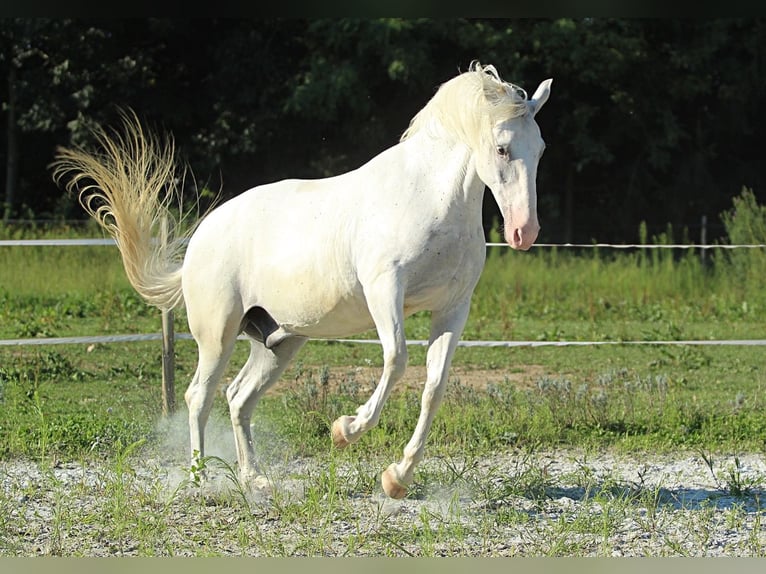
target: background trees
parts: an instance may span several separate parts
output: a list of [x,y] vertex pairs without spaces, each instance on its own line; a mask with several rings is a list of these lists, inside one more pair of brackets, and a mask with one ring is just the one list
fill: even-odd
[[[3,106],[0,157],[5,173],[4,218],[81,218],[81,211],[53,185],[47,168],[57,144],[87,143],[87,126],[92,122],[113,122],[119,106],[130,106],[151,124],[173,132],[183,159],[190,164],[198,184],[231,196],[257,184],[286,177],[322,177],[352,169],[397,141],[412,115],[424,105],[437,86],[476,59],[496,65],[503,77],[532,91],[543,78],[554,77],[554,95],[538,119],[548,146],[538,178],[542,241],[636,241],[640,221],[647,221],[650,233],[662,232],[668,222],[697,236],[700,217],[708,214],[712,225],[745,185],[764,200],[760,137],[764,123],[764,20],[760,19],[419,19],[139,19],[93,20],[0,19],[0,90]],[[495,214],[489,202],[487,220]]]

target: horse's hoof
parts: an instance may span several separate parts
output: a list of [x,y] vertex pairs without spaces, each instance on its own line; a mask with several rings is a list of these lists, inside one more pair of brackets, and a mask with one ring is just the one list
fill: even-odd
[[333,445],[337,448],[342,449],[349,445],[351,441],[348,440],[345,434],[344,429],[356,418],[352,416],[341,416],[333,422],[331,430]]
[[272,489],[272,483],[266,476],[260,475],[254,478],[250,483],[251,488],[258,491],[263,492],[270,492]]
[[266,493],[271,491],[272,487],[271,481],[265,476],[260,474],[255,471],[240,473],[239,480],[240,484],[247,490],[254,493],[257,492],[262,492]]
[[381,478],[382,487],[387,496],[394,499],[401,499],[407,494],[407,487],[401,484],[395,474],[395,463],[392,464],[382,473]]

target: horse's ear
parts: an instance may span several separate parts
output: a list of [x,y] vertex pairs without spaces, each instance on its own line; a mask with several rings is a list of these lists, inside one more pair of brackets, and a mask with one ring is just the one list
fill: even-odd
[[552,78],[542,81],[529,101],[530,109],[532,116],[536,115],[548,99],[550,94],[550,88],[553,80]]

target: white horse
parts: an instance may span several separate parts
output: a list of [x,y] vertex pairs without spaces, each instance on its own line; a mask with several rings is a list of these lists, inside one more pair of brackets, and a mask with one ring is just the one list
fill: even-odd
[[253,188],[215,207],[188,233],[157,233],[175,196],[167,193],[175,174],[172,138],[163,142],[143,131],[134,116],[124,118],[125,133],[108,135],[100,127],[94,132],[103,148],[97,156],[80,149],[59,149],[53,164],[55,180],[68,177],[66,188],[77,191],[83,207],[117,240],[130,283],[147,302],[164,310],[186,304],[189,328],[198,346],[199,363],[184,397],[188,407],[192,461],[204,455],[204,431],[216,390],[238,336],[243,332],[250,338],[250,358],[226,390],[241,477],[245,484],[263,484],[255,459],[250,427],[251,413],[262,394],[273,385],[308,338],[340,338],[376,327],[383,351],[383,371],[373,395],[351,416],[340,416],[332,425],[332,441],[337,448],[353,443],[378,422],[384,403],[408,364],[403,320],[417,311],[430,311],[432,320],[427,357],[427,375],[418,422],[401,460],[385,469],[380,480],[387,496],[402,498],[423,455],[427,434],[444,393],[451,360],[468,315],[471,297],[485,261],[485,242],[481,222],[483,191],[488,185],[503,214],[506,241],[515,249],[527,250],[537,238],[536,173],[545,146],[534,118],[549,97],[551,78],[541,83],[530,100],[522,89],[501,79],[494,67],[473,62],[469,70],[444,83],[412,121],[399,142],[353,171],[325,179],[281,181]]

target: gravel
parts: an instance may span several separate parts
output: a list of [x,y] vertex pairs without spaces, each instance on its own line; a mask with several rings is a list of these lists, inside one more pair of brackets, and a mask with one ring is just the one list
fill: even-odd
[[[426,458],[410,495],[399,502],[384,497],[378,484],[373,489],[358,487],[386,466],[361,468],[357,464],[318,459],[295,460],[273,469],[274,494],[248,494],[246,504],[223,466],[212,470],[203,488],[177,488],[184,479],[183,465],[164,461],[130,461],[126,466],[64,463],[45,468],[32,461],[0,461],[0,556],[60,555],[75,556],[139,555],[316,555],[603,556],[766,556],[766,533],[760,501],[766,491],[766,457],[761,454],[717,455],[707,460],[699,453],[678,453],[674,455],[631,455],[566,450],[535,452],[514,451],[471,462]],[[316,486],[332,471],[339,487]]]

